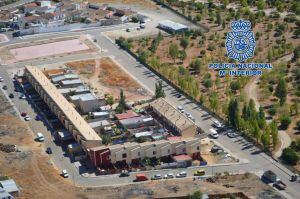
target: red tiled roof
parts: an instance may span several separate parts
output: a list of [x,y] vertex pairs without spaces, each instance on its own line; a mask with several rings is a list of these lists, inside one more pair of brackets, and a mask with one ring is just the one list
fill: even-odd
[[131,110],[129,110],[124,113],[120,114],[116,114],[115,117],[119,120],[128,119],[129,118],[138,117],[139,115],[133,111]]
[[172,137],[168,137],[167,140],[172,141],[182,140],[181,139],[181,137],[179,136],[170,136]]

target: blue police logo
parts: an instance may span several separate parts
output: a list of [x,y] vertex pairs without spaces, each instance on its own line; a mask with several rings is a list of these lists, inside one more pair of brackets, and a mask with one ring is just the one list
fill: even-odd
[[251,25],[250,21],[240,20],[236,21],[231,22],[231,26],[232,32],[227,32],[226,43],[227,57],[231,58],[240,62],[243,62],[248,59],[253,57],[254,56],[255,46],[256,46],[255,39],[253,31],[251,31]]

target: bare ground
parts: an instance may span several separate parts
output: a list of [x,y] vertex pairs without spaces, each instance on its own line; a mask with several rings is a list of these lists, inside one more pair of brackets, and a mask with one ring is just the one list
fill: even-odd
[[103,59],[91,60],[77,61],[75,62],[67,63],[66,66],[76,70],[76,71],[87,84],[98,94],[103,95],[107,93],[112,94],[114,98],[118,98],[119,96],[120,89],[123,89],[127,100],[131,101],[135,101],[142,100],[150,98],[150,94],[135,80],[128,74],[115,62],[110,58],[101,58]]

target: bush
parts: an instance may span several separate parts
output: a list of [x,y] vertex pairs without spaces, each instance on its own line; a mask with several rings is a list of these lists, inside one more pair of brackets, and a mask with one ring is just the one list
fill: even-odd
[[277,111],[275,107],[273,105],[268,111],[268,113],[272,116],[276,115]]
[[290,116],[286,115],[282,115],[280,118],[281,128],[283,129],[287,129],[291,122],[291,120]]
[[204,80],[204,86],[207,88],[211,88],[212,86],[212,80],[211,79],[208,79]]
[[230,86],[231,90],[236,91],[240,89],[241,89],[241,85],[240,82],[236,81],[234,81],[230,83]]
[[282,160],[283,160],[288,164],[292,165],[296,165],[297,164],[299,160],[299,156],[298,155],[292,148],[288,147],[289,148],[285,148],[283,151],[281,156]]

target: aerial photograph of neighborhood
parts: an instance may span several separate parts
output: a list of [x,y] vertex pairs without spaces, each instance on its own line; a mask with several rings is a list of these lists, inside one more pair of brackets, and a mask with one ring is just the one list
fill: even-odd
[[300,0],[0,0],[0,199],[235,199],[300,199]]

